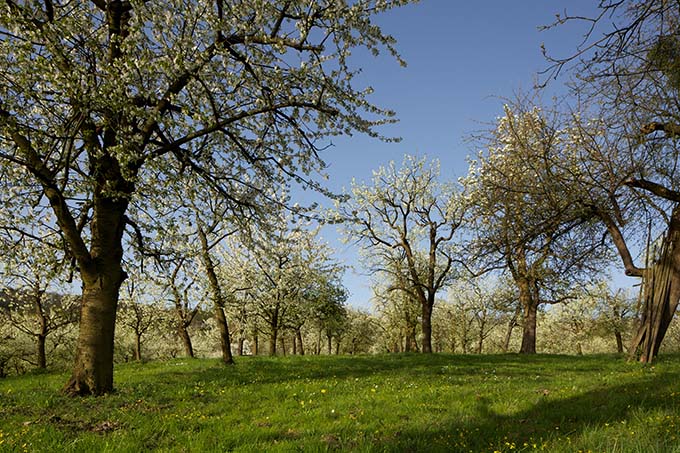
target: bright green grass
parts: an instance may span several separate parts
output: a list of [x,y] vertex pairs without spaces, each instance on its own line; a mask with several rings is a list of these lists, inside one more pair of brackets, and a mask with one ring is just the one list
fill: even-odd
[[422,355],[402,355],[321,357],[241,358],[235,367],[225,367],[212,360],[180,360],[116,366],[116,394],[98,398],[67,398],[58,392],[67,375],[39,374],[0,380],[0,451],[130,452],[151,451],[389,451],[506,452],[525,451],[576,452],[680,452],[680,356],[665,356],[651,368],[610,356],[569,357],[540,355],[529,357],[513,355],[488,356]]

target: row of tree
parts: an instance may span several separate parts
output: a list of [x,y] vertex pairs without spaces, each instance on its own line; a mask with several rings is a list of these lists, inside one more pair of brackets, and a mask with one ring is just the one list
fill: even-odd
[[[381,138],[377,127],[393,121],[393,112],[370,104],[371,88],[359,87],[349,57],[356,48],[389,52],[401,62],[392,39],[371,22],[375,14],[405,4],[410,0],[305,1],[97,0],[74,2],[9,0],[0,5],[0,224],[3,275],[30,275],[13,271],[27,253],[30,272],[46,272],[37,281],[67,285],[77,279],[81,286],[79,328],[73,373],[64,390],[71,394],[101,394],[113,390],[114,334],[121,288],[139,292],[139,277],[155,266],[172,289],[179,324],[188,327],[196,315],[187,295],[194,291],[192,282],[203,282],[219,335],[223,361],[231,364],[231,335],[225,312],[234,299],[260,307],[274,350],[281,327],[303,330],[297,307],[318,307],[318,300],[341,301],[344,296],[322,246],[309,242],[310,226],[292,228],[290,215],[310,216],[285,196],[291,185],[328,193],[318,181],[326,166],[320,155],[330,136],[358,132]],[[505,269],[517,291],[523,323],[522,353],[535,353],[538,307],[576,299],[574,287],[584,287],[606,263],[610,243],[620,255],[628,275],[646,277],[643,316],[632,348],[647,362],[657,354],[680,300],[680,192],[677,173],[679,30],[680,5],[665,0],[604,2],[576,56],[554,62],[555,71],[575,67],[574,96],[554,108],[523,100],[508,105],[498,124],[480,137],[482,148],[460,190],[439,180],[436,168],[416,159],[378,170],[372,186],[354,185],[351,203],[338,207],[339,219],[348,222],[347,235],[366,244],[372,270],[387,277],[386,293],[417,302],[421,336],[419,350],[432,352],[432,318],[438,294],[463,273]],[[634,263],[631,242],[644,246],[655,233],[666,235],[647,264]],[[417,341],[409,320],[410,347]],[[577,18],[558,16],[557,25]]]
[[[233,332],[232,349],[236,355],[278,354],[355,354],[422,351],[424,337],[420,321],[420,307],[416,299],[380,299],[373,314],[341,306],[331,324],[323,312],[309,318],[302,327],[289,323],[278,328],[276,345],[272,347],[270,326],[257,316],[242,319],[243,307],[235,303],[226,307],[226,314]],[[471,353],[500,353],[518,350],[522,342],[520,304],[515,290],[510,282],[486,278],[456,282],[446,299],[436,301],[432,317],[432,347],[434,352]],[[209,304],[195,306],[191,323],[187,327],[181,324],[171,295],[159,288],[147,288],[142,292],[128,291],[124,291],[117,313],[118,325],[115,346],[115,362],[121,362],[182,357],[221,357],[220,330]],[[66,368],[73,358],[73,347],[77,338],[77,307],[76,298],[47,294],[41,315],[33,297],[16,293],[2,295],[1,310],[0,375],[19,374],[35,368]],[[627,351],[636,328],[635,312],[638,298],[621,290],[613,291],[601,282],[568,304],[562,304],[538,312],[537,325],[544,334],[538,338],[537,347],[544,352],[574,354]],[[664,346],[669,351],[680,350],[680,330],[674,325]],[[151,304],[141,294],[157,294],[157,301]],[[49,334],[41,338],[43,319],[50,327]],[[186,337],[177,334],[182,329]],[[187,337],[191,347],[187,349]]]

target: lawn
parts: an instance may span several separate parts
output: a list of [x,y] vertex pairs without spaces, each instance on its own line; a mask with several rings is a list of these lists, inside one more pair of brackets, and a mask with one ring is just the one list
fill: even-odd
[[644,366],[612,356],[425,355],[409,354],[370,356],[243,357],[232,367],[223,367],[216,360],[196,359],[118,365],[115,376],[117,392],[101,398],[68,398],[58,392],[68,377],[64,374],[36,374],[0,380],[0,451],[37,452],[242,451],[390,451],[505,452],[528,451],[573,452],[680,452],[680,355],[663,356],[654,366]]

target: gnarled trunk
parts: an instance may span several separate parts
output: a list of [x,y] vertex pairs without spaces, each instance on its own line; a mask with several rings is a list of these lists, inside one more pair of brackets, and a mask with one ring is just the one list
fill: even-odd
[[639,361],[643,363],[651,363],[657,355],[663,340],[677,308],[680,297],[680,205],[673,210],[668,233],[662,244],[654,263],[646,271],[643,278],[645,294],[645,301],[640,325],[631,345],[630,355],[639,354]]

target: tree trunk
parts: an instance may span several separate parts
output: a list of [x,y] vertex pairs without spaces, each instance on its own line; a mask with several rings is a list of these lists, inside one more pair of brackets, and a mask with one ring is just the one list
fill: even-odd
[[76,352],[75,364],[71,377],[63,389],[65,393],[72,395],[99,395],[111,392],[113,388],[114,333],[119,289],[125,277],[119,262],[110,263],[106,266],[101,264],[101,272],[93,276],[86,276],[83,280],[83,291],[80,320],[80,326]]
[[220,343],[222,354],[222,360],[224,364],[233,364],[234,362],[231,350],[231,344],[229,331],[225,313],[223,307],[216,304],[214,307],[214,313],[219,332]]
[[536,334],[537,312],[537,304],[530,299],[525,307],[523,325],[523,334],[521,347],[520,349],[520,353],[525,354],[536,354]]
[[521,308],[521,304],[517,304],[515,311],[512,318],[508,323],[508,327],[507,328],[506,333],[503,344],[503,353],[507,353],[509,349],[510,343],[512,337],[512,333],[514,329],[517,325],[517,319],[520,313]]
[[639,361],[643,363],[651,363],[657,355],[666,332],[676,310],[680,296],[680,237],[678,213],[677,207],[674,211],[668,235],[663,243],[658,257],[652,257],[653,262],[647,270],[643,279],[645,298],[640,326],[631,346],[630,355],[639,353]]
[[302,336],[301,331],[301,329],[297,329],[296,333],[298,345],[299,345],[299,354],[304,356],[306,354],[305,353]]
[[422,346],[422,353],[432,353],[432,344],[431,340],[432,336],[432,326],[431,322],[433,305],[434,305],[434,299],[435,298],[431,297],[432,300],[424,300],[422,304],[422,331],[423,335]]
[[199,224],[197,230],[201,247],[201,256],[208,278],[209,286],[213,301],[215,319],[219,330],[222,355],[222,360],[224,364],[233,364],[234,362],[231,350],[231,343],[228,325],[224,310],[224,300],[222,292],[210,253],[207,237],[201,225]]
[[525,354],[536,354],[536,333],[537,311],[538,304],[531,292],[530,282],[525,279],[521,279],[517,281],[519,292],[519,301],[524,310],[523,323],[523,335],[520,353]]
[[243,356],[244,354],[244,346],[245,338],[241,336],[238,340],[238,348],[237,353],[239,356]]
[[140,361],[142,361],[141,350],[141,335],[140,333],[136,333],[135,338],[135,360],[139,362]]
[[182,341],[186,357],[190,358],[194,358],[194,353],[192,344],[190,336],[188,332],[187,326],[185,326],[182,321],[178,327],[178,333]]
[[332,353],[332,337],[331,335],[327,333],[327,351],[328,355],[331,355]]
[[285,333],[280,336],[281,350],[283,356],[286,356],[287,352],[286,347],[285,337]]
[[275,356],[277,352],[278,330],[279,329],[275,326],[271,326],[270,336],[269,341],[269,355],[271,356]]
[[340,353],[341,338],[340,337],[336,337],[335,354],[335,355],[339,355]]
[[614,332],[616,340],[617,348],[617,352],[621,354],[622,352],[623,354],[624,350],[622,335],[621,333],[617,328]]
[[253,337],[254,348],[252,352],[253,352],[253,355],[257,356],[259,353],[259,336],[256,334],[254,334]]

